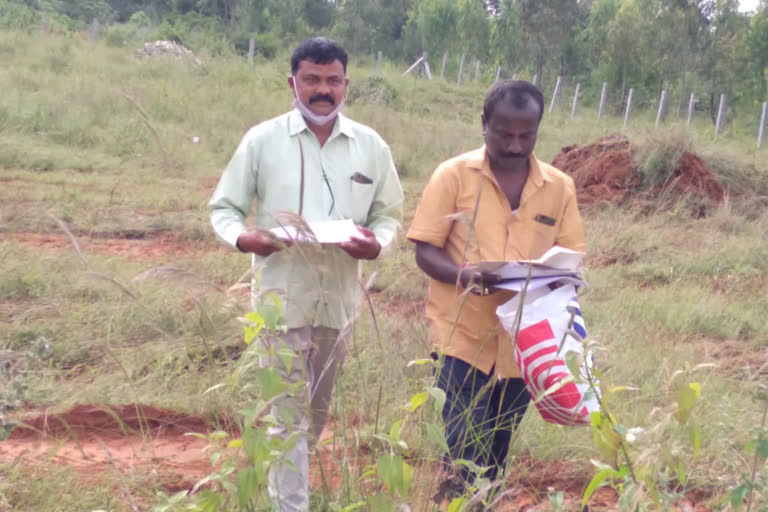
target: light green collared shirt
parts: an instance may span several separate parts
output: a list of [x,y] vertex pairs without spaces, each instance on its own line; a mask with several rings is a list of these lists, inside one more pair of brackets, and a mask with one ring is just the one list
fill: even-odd
[[[234,249],[238,238],[246,229],[245,220],[253,205],[253,222],[258,228],[268,229],[287,223],[283,212],[299,213],[302,161],[299,139],[304,161],[304,193],[302,218],[308,222],[347,219],[372,230],[383,249],[391,243],[400,224],[403,193],[388,146],[376,132],[339,114],[329,139],[322,148],[298,110],[294,110],[258,124],[246,133],[225,170],[209,203],[213,228],[217,236]],[[257,285],[253,287],[254,302],[263,291],[275,290],[283,297],[287,327],[318,326],[341,329],[353,321],[359,308],[360,286],[360,263],[335,246],[317,246],[298,244],[266,257],[252,256]],[[372,182],[361,183],[365,178],[351,179],[357,172]]]

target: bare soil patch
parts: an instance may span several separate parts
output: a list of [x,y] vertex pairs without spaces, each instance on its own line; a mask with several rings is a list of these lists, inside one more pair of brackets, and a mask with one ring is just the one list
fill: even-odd
[[[191,242],[180,238],[172,232],[150,232],[125,230],[117,232],[105,233],[96,233],[86,237],[77,236],[77,241],[82,251],[87,252],[98,252],[113,255],[117,255],[140,261],[157,260],[188,257],[212,250],[223,249],[215,245]],[[0,242],[7,240],[13,240],[32,249],[54,251],[58,250],[73,249],[72,241],[65,234],[49,234],[22,232],[0,232]]]
[[213,429],[201,418],[144,405],[129,404],[113,406],[78,405],[63,413],[54,414],[44,411],[23,420],[13,431],[8,439],[0,443],[0,459],[34,463],[44,462],[71,467],[87,477],[95,477],[110,469],[115,469],[124,474],[137,474],[153,472],[159,475],[163,485],[170,490],[186,489],[212,470],[205,450],[208,440],[186,434],[192,432],[205,433]]
[[656,197],[663,194],[676,196],[687,195],[717,203],[722,202],[725,194],[723,186],[695,153],[683,152],[674,168],[661,186],[650,190],[640,190],[642,179],[633,158],[631,145],[628,139],[621,135],[610,135],[590,144],[582,146],[565,146],[552,162],[554,166],[570,175],[576,184],[580,203],[587,205],[605,202],[615,203],[634,197]]
[[[52,413],[46,410],[27,411],[7,440],[0,443],[0,461],[13,461],[32,465],[48,464],[65,465],[74,469],[87,480],[99,478],[106,470],[116,470],[125,475],[156,475],[165,489],[170,492],[188,489],[213,470],[206,448],[210,442],[188,433],[207,433],[217,429],[203,418],[146,405],[126,404],[108,406],[78,405],[63,413]],[[506,493],[495,509],[502,512],[524,510],[551,510],[548,492],[563,491],[565,510],[578,510],[584,489],[593,475],[589,465],[564,460],[540,461],[523,455],[513,464]],[[371,462],[369,446],[363,445],[354,450],[352,439],[334,439],[334,425],[332,421],[320,437],[311,465],[310,481],[313,488],[337,490],[342,488],[347,477],[355,481]],[[608,488],[598,490],[589,501],[590,510],[618,510],[617,495]],[[685,511],[701,511],[709,509],[696,501],[709,499],[711,494],[693,492],[674,509]],[[416,463],[419,472],[437,486],[440,462]]]

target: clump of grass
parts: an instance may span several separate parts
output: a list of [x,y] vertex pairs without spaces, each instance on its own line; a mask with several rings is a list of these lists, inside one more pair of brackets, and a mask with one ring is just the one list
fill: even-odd
[[633,142],[632,151],[637,173],[641,181],[642,188],[654,188],[663,185],[668,182],[672,173],[675,169],[682,154],[692,149],[693,143],[688,133],[680,127],[671,127],[653,132],[644,137],[638,137]]

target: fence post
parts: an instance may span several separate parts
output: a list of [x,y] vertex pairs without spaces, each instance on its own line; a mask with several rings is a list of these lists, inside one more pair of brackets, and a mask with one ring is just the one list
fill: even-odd
[[692,92],[689,99],[688,112],[687,121],[687,125],[690,125],[692,122],[694,112],[695,100],[695,93]]
[[606,96],[607,90],[607,84],[605,81],[602,85],[598,112],[597,117],[598,122],[601,118],[603,113]]
[[656,121],[655,125],[658,127],[661,122],[663,117],[667,94],[667,90],[665,88],[661,93],[657,112]]
[[534,74],[532,81],[532,84],[538,88],[539,76],[538,74]]
[[380,76],[382,75],[383,55],[382,51],[378,50],[377,53],[376,63],[377,75]]
[[255,38],[251,37],[249,41],[248,62],[252,63],[254,59],[255,49]]
[[551,113],[554,107],[555,102],[559,94],[562,78],[561,76],[557,76],[555,87],[552,96],[548,112]]
[[476,60],[475,73],[474,79],[477,80],[478,80],[479,76],[480,66],[480,59]]
[[766,117],[768,109],[768,102],[763,102],[762,106],[762,110],[760,120],[760,124],[758,132],[757,145],[757,149],[761,148],[763,141],[765,133],[766,121]]
[[463,68],[465,57],[465,55],[466,54],[462,53],[459,67],[457,85],[461,85],[462,80]]
[[100,24],[97,18],[94,18],[92,22],[90,30],[90,34],[91,40],[95,43],[99,41],[100,33]]
[[43,33],[47,33],[48,31],[48,19],[47,15],[43,14],[41,17],[41,32]]
[[424,51],[423,56],[423,64],[428,80],[432,79],[431,71],[428,62],[428,53]]
[[497,69],[496,77],[495,78],[495,82],[498,82],[500,78],[501,71],[501,67],[500,65]]
[[516,73],[513,73],[512,78],[511,76],[511,80],[517,80],[517,76]]
[[580,83],[577,83],[576,86],[572,104],[572,108],[571,117],[574,118],[576,114],[579,95],[580,89]]
[[404,76],[411,72],[414,69],[425,60],[425,53],[422,53],[422,55],[403,73],[403,77]]
[[441,78],[444,78],[445,71],[448,52],[445,52],[442,59],[441,74]]
[[629,125],[630,114],[632,110],[632,104],[634,89],[631,87],[628,93],[627,102],[625,110],[624,121],[623,125],[625,128]]
[[721,94],[718,111],[715,129],[715,135],[718,136],[721,134],[723,127],[724,122],[726,105],[727,97],[725,94]]

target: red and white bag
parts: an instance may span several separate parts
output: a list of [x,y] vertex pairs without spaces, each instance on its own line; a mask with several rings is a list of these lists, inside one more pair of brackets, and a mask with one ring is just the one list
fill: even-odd
[[[515,351],[515,357],[523,379],[529,393],[544,420],[561,425],[589,425],[591,413],[600,409],[596,394],[587,382],[587,373],[592,367],[592,354],[588,351],[585,355],[584,342],[586,333],[574,285],[568,284],[551,291],[547,288],[536,290],[526,296],[523,306]],[[497,314],[503,326],[514,339],[515,333],[515,321],[520,302],[520,293],[510,301],[497,308]],[[565,362],[573,351],[578,358],[580,375],[573,375]]]

